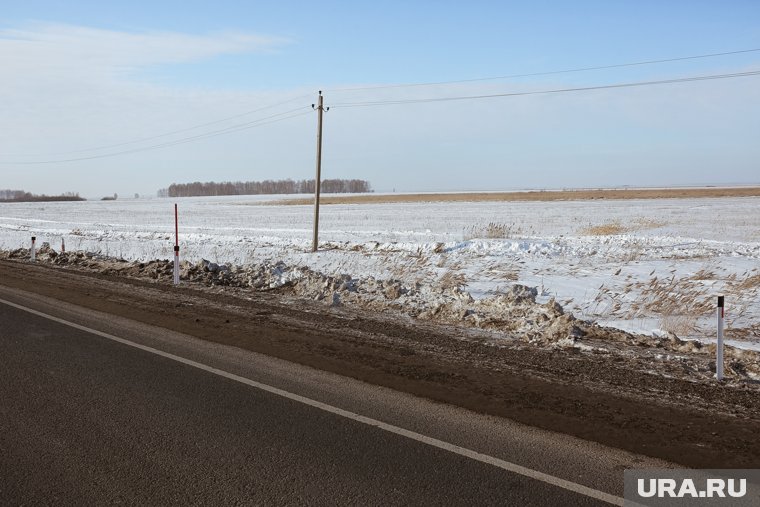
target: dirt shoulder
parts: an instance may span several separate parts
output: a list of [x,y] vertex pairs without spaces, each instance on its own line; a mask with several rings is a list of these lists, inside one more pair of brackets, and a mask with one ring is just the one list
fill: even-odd
[[0,285],[13,287],[219,343],[247,349],[485,413],[698,468],[760,468],[760,400],[758,386],[748,383],[721,384],[670,377],[645,360],[630,361],[621,353],[599,354],[574,348],[541,348],[484,331],[428,324],[405,316],[346,309],[290,296],[285,292],[185,284],[176,289],[165,280],[156,281],[20,261],[0,260]]
[[[381,195],[371,194],[341,196],[337,195],[321,196],[320,204],[366,204],[448,202],[490,202],[513,201],[546,201],[652,199],[696,198],[745,197],[760,197],[760,187],[706,187],[702,188],[623,189],[547,190],[543,191],[447,193],[403,194],[385,194]],[[260,203],[270,205],[302,205],[313,204],[313,198],[295,198]]]

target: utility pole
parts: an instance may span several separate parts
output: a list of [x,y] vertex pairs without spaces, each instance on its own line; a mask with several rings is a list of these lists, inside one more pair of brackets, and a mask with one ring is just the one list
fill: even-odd
[[312,108],[316,110],[318,115],[317,132],[317,145],[316,168],[315,191],[314,223],[312,252],[316,252],[318,248],[318,234],[319,212],[320,198],[321,176],[322,137],[322,128],[323,112],[329,110],[329,107],[324,109],[322,92],[319,90],[318,103],[316,106],[312,103]]

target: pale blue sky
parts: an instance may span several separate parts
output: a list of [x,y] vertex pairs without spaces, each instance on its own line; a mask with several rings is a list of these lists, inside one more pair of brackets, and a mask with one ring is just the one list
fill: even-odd
[[[425,87],[346,91],[340,89],[387,84],[444,81],[540,72],[760,48],[760,3],[755,1],[441,2],[201,2],[197,1],[129,2],[28,2],[4,2],[0,9],[0,158],[0,186],[39,192],[80,191],[83,195],[150,193],[173,182],[313,177],[315,116],[310,114],[233,133],[157,149],[89,160],[33,164],[108,154],[177,140],[254,120],[312,104],[319,89],[325,90],[327,105],[346,102],[507,93],[760,70],[760,52],[635,67]],[[599,91],[366,108],[334,108],[325,117],[324,176],[369,179],[377,191],[487,190],[632,185],[760,183],[760,75],[726,80]],[[154,137],[299,97],[293,102],[231,120],[164,137]],[[121,145],[142,137],[154,140]]]

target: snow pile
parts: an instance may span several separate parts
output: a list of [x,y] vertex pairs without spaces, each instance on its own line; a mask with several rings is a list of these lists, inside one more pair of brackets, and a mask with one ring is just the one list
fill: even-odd
[[[505,293],[476,300],[453,279],[433,285],[414,284],[408,285],[399,280],[383,280],[372,277],[357,280],[346,274],[332,276],[314,271],[307,267],[293,267],[281,262],[242,266],[219,264],[203,260],[197,263],[181,262],[180,279],[210,286],[227,286],[263,290],[279,290],[300,297],[336,306],[343,305],[374,311],[396,311],[421,320],[498,331],[512,337],[533,343],[573,344],[577,338],[585,334],[582,328],[590,324],[577,322],[573,316],[564,313],[560,305],[553,301],[542,304],[536,302],[537,289],[514,283]],[[165,281],[171,280],[173,272],[173,261],[157,260],[142,262],[109,258],[95,253],[79,251],[75,252],[57,253],[44,243],[36,255],[38,261],[96,271],[105,275],[117,275]],[[26,248],[3,253],[2,257],[13,259],[29,259],[29,252]]]
[[[656,359],[683,363],[685,371],[692,367],[688,355],[715,357],[715,344],[678,338],[674,333],[664,333],[660,336],[638,334],[600,326],[592,322],[577,319],[553,299],[543,302],[537,301],[539,294],[536,288],[514,283],[501,292],[477,299],[464,289],[460,279],[450,276],[433,283],[407,283],[400,279],[355,278],[347,274],[327,275],[304,266],[291,266],[282,261],[243,265],[221,264],[203,260],[196,263],[180,262],[182,282],[212,287],[235,287],[243,290],[274,291],[331,306],[344,306],[372,312],[394,312],[426,322],[494,331],[507,338],[520,340],[535,346],[565,348],[572,348],[591,353],[607,353],[621,345],[644,351],[657,349]],[[44,242],[37,254],[37,261],[104,274],[154,280],[160,283],[172,283],[173,261],[157,259],[145,262],[111,258],[98,253],[80,251],[59,253]],[[726,374],[760,381],[760,352],[725,346]],[[0,251],[0,258],[22,260],[29,259],[29,249],[19,249],[11,251]]]

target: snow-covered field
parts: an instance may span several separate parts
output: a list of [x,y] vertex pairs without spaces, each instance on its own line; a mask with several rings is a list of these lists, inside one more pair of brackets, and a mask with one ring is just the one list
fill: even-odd
[[[319,253],[311,254],[312,206],[263,205],[264,197],[179,198],[181,257],[195,262],[203,258],[219,263],[250,264],[280,260],[290,265],[306,266],[329,275],[338,274],[425,283],[462,284],[476,299],[505,290],[514,282],[538,288],[541,301],[553,298],[577,317],[635,332],[658,335],[671,332],[681,337],[710,341],[714,333],[715,296],[726,295],[728,343],[760,350],[760,198],[724,198],[592,201],[358,204],[322,206]],[[171,259],[174,239],[173,199],[127,199],[115,201],[0,204],[0,250],[28,247],[32,235],[58,249],[63,237],[68,250],[87,250],[132,260]]]

